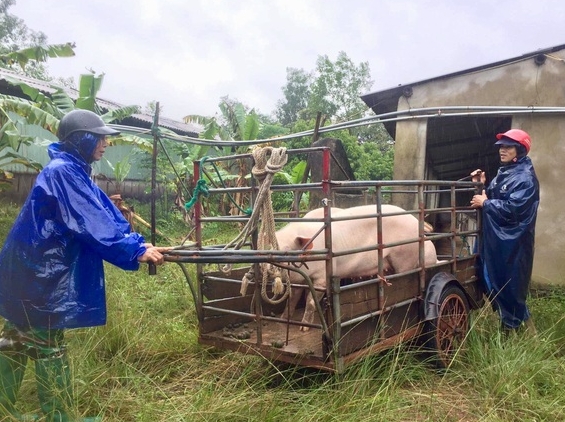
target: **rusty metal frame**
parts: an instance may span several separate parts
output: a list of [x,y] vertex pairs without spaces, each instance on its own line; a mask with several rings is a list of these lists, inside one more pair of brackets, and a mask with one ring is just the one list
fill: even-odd
[[[328,148],[320,147],[289,151],[289,153],[299,154],[322,151],[323,179],[321,183],[307,183],[296,185],[273,186],[273,192],[286,190],[299,191],[321,189],[327,198],[331,198],[334,192],[350,188],[375,190],[375,215],[378,227],[377,244],[372,248],[360,248],[336,254],[332,249],[331,222],[341,220],[331,215],[330,207],[325,207],[323,219],[300,219],[289,213],[289,217],[277,216],[278,222],[302,221],[322,221],[325,238],[325,249],[310,251],[261,251],[256,249],[257,241],[256,236],[249,242],[248,249],[236,250],[223,250],[221,245],[205,246],[202,237],[202,225],[208,222],[246,222],[246,216],[230,217],[226,216],[202,217],[201,204],[197,202],[194,210],[196,243],[188,249],[176,249],[166,256],[166,261],[196,264],[198,282],[194,287],[189,283],[194,296],[199,322],[203,323],[207,311],[229,316],[246,318],[257,321],[256,341],[252,344],[247,341],[238,341],[201,334],[198,341],[218,347],[243,351],[280,360],[333,371],[341,372],[346,364],[377,350],[418,334],[421,328],[419,324],[387,338],[384,324],[378,325],[376,340],[366,347],[341,356],[339,346],[343,333],[355,326],[403,307],[410,307],[423,301],[430,271],[439,271],[439,265],[426,267],[424,261],[424,241],[449,239],[451,246],[451,256],[447,259],[449,271],[455,275],[458,270],[458,257],[456,253],[456,236],[465,235],[479,238],[479,230],[458,231],[456,216],[460,213],[471,213],[476,212],[468,207],[456,207],[457,194],[475,191],[477,183],[463,181],[330,181],[331,154]],[[325,351],[322,359],[300,354],[295,356],[264,344],[263,322],[284,323],[288,327],[302,325],[300,321],[286,321],[280,318],[263,314],[261,300],[257,290],[260,283],[255,283],[255,312],[245,312],[220,307],[222,301],[205,300],[201,285],[207,276],[204,270],[205,264],[245,263],[257,266],[263,262],[270,262],[280,266],[304,263],[325,260],[327,279],[326,287],[327,307],[316,301],[316,311],[321,324],[312,324],[311,328],[321,330]],[[409,193],[417,196],[417,210],[406,210],[402,213],[417,215],[419,220],[418,238],[383,245],[382,230],[382,215],[383,195],[390,193],[392,188],[394,193]],[[379,252],[378,274],[373,278],[348,286],[340,286],[340,280],[333,277],[332,257],[375,249]],[[387,248],[413,242],[419,242],[419,268],[405,273],[386,276],[383,269],[383,251]],[[377,287],[378,308],[343,322],[339,297],[345,292],[373,285]],[[413,276],[419,280],[419,294],[396,303],[387,303],[386,283]],[[424,233],[424,218],[427,213],[448,213],[451,220],[449,233]],[[426,208],[426,195],[433,193],[445,193],[449,189],[449,207]],[[210,188],[210,195],[245,191],[250,193],[253,202],[257,187],[252,185],[246,188]],[[248,153],[215,159],[219,161],[233,159],[252,158]],[[194,175],[207,173],[201,168],[203,162],[194,162]],[[462,285],[476,284],[477,280],[474,275],[462,281]],[[297,285],[292,287],[309,289],[314,294],[314,287],[310,281],[306,287]],[[211,276],[210,280],[222,281],[222,277]],[[288,331],[285,339],[289,343]]]

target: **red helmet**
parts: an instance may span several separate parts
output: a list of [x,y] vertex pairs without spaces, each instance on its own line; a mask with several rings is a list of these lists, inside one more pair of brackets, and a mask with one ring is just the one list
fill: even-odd
[[[525,131],[518,129],[511,129],[505,132],[497,134],[496,137],[499,141],[503,138],[508,138],[524,146],[526,150],[526,154],[529,153],[531,146],[531,139],[529,135]],[[497,141],[495,144],[500,144]]]

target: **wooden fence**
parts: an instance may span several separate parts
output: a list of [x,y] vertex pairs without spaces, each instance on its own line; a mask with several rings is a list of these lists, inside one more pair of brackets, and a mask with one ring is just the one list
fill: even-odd
[[[30,173],[14,173],[14,179],[12,179],[12,186],[7,190],[0,192],[0,196],[18,203],[23,203],[29,193],[37,175]],[[121,193],[123,200],[132,199],[136,199],[144,202],[150,200],[151,195],[149,182],[137,180],[126,180],[121,183]],[[95,179],[98,186],[109,195],[117,193],[115,186],[111,179],[103,179]],[[157,186],[157,197],[159,198],[163,192],[161,186]]]

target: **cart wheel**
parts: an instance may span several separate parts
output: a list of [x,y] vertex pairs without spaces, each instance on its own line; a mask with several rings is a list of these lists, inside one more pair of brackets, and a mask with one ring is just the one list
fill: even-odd
[[469,305],[466,297],[463,291],[459,287],[451,285],[444,288],[440,296],[438,307],[438,314],[437,318],[426,322],[425,333],[426,331],[425,344],[428,349],[434,353],[434,360],[437,368],[443,369],[449,366],[455,355],[461,347],[469,329]]

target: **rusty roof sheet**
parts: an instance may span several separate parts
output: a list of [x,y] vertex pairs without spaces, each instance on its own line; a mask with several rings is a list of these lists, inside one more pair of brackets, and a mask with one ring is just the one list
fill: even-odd
[[[29,77],[8,69],[0,68],[0,93],[22,97],[25,97],[19,88],[9,84],[10,79],[25,83],[31,87],[36,89],[47,95],[51,95],[55,93],[58,88],[63,89],[72,99],[76,100],[79,94],[78,90],[69,87],[65,87],[53,82],[41,80]],[[193,137],[197,138],[200,130],[197,126],[178,121],[160,115],[159,120],[159,125],[173,131],[179,135]],[[136,127],[147,128],[151,128],[154,119],[153,116],[145,113],[137,113],[125,119],[120,124]],[[123,107],[125,105],[98,97],[97,104],[103,109],[107,111]]]

